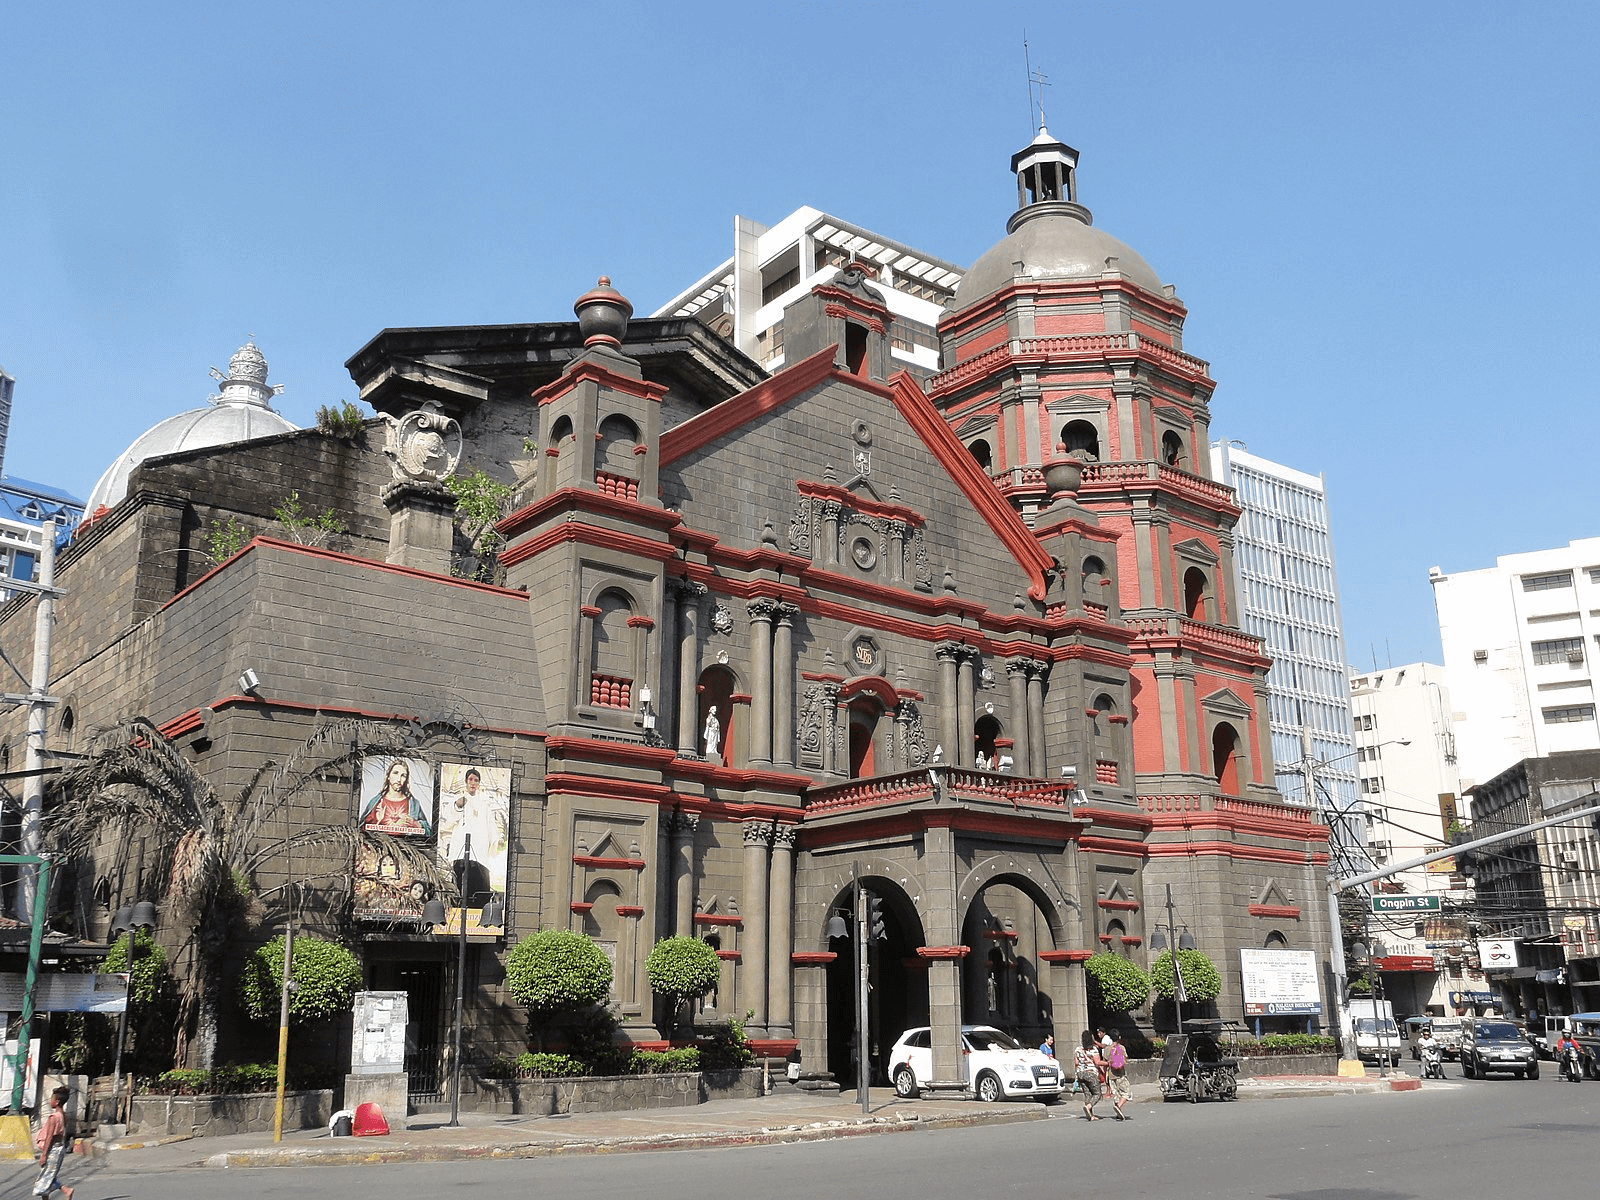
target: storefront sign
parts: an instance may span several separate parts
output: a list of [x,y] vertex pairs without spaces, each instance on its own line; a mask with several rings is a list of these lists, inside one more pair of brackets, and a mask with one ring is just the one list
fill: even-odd
[[1264,950],[1240,950],[1245,1015],[1309,1015],[1322,1013],[1316,956],[1310,951]]
[[1511,970],[1517,968],[1519,964],[1515,939],[1480,939],[1478,944],[1480,965],[1484,971]]
[[1397,972],[1431,972],[1436,970],[1436,964],[1433,956],[1389,955],[1374,959],[1374,964],[1380,971]]

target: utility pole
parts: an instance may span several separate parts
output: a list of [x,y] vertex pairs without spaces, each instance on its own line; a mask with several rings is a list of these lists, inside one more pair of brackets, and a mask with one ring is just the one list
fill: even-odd
[[[1330,959],[1333,1013],[1340,1044],[1341,1060],[1358,1061],[1358,1052],[1348,1016],[1348,982],[1339,899],[1338,860],[1331,844],[1327,868],[1330,932]],[[1314,755],[1310,726],[1301,725],[1301,764],[1307,805],[1314,813],[1320,807],[1318,803],[1317,763]],[[1337,842],[1344,836],[1347,828],[1343,813],[1331,810],[1330,830],[1333,841]]]
[[869,1114],[870,1059],[868,1041],[868,1009],[867,906],[860,876],[860,865],[857,861],[852,867],[855,915],[856,995],[856,1030],[858,1098],[863,1114]]
[[[6,586],[19,590],[34,591],[38,594],[29,692],[25,696],[5,695],[4,700],[28,705],[28,728],[26,742],[21,829],[21,849],[24,856],[37,857],[42,849],[43,774],[47,712],[58,700],[48,695],[54,601],[55,521],[48,518],[41,526],[42,541],[38,584],[8,581]],[[38,868],[26,866],[21,871],[16,910],[18,918],[25,921],[32,919],[35,911],[34,894],[39,874]]]

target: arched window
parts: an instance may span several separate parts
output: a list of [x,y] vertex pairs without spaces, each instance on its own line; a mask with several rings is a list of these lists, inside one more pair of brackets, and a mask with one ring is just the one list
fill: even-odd
[[876,761],[875,740],[881,708],[876,699],[863,697],[852,702],[848,708],[849,724],[850,778],[864,778],[876,774]]
[[1220,722],[1212,733],[1213,775],[1222,792],[1229,795],[1239,795],[1238,766],[1237,762],[1239,743],[1237,732],[1231,724]]
[[867,331],[864,326],[851,322],[846,322],[845,331],[845,347],[846,369],[850,374],[860,377],[865,377],[867,373]]
[[703,753],[707,750],[704,738],[708,720],[714,709],[718,730],[718,747],[715,755],[707,754],[708,759],[719,765],[734,763],[732,736],[734,731],[734,708],[732,700],[735,693],[735,677],[731,671],[719,665],[707,668],[700,676],[698,689],[699,707],[696,731],[696,749]]
[[988,442],[983,439],[978,439],[969,445],[969,451],[973,457],[986,472],[993,472],[993,459],[992,450]]
[[1122,921],[1113,919],[1107,923],[1103,940],[1110,951],[1128,957],[1131,948],[1122,940],[1127,936],[1126,927]]
[[574,451],[574,428],[570,417],[560,416],[552,425],[549,444],[546,450],[547,459],[546,468],[554,471],[553,488],[571,487],[576,483],[577,457]]
[[1186,460],[1184,442],[1182,438],[1178,433],[1169,430],[1164,433],[1161,440],[1161,454],[1162,462],[1169,466],[1180,468],[1184,467]]
[[613,414],[600,423],[597,451],[597,467],[632,475],[636,470],[636,459],[635,448],[639,443],[639,433],[634,423],[621,415]]
[[599,707],[631,709],[636,660],[635,632],[628,623],[634,611],[631,599],[619,590],[611,589],[601,594],[596,603],[597,612],[592,619],[590,704]]
[[1117,712],[1116,702],[1109,694],[1101,693],[1094,700],[1093,707],[1097,715],[1094,722],[1093,743],[1095,758],[1095,779],[1097,783],[1116,784],[1120,782],[1119,726],[1111,719]]
[[1209,582],[1205,571],[1198,567],[1191,567],[1186,572],[1184,578],[1184,611],[1190,619],[1202,621],[1207,619],[1206,604]]
[[976,720],[974,728],[975,736],[974,763],[987,762],[989,770],[996,769],[998,764],[997,740],[1002,734],[1001,722],[991,714],[987,714]]
[[1272,930],[1267,936],[1264,943],[1264,948],[1269,949],[1287,949],[1289,945],[1288,941],[1284,934],[1276,930]]
[[1098,430],[1091,422],[1079,419],[1070,422],[1062,429],[1061,440],[1067,452],[1086,461],[1097,461],[1101,458]]

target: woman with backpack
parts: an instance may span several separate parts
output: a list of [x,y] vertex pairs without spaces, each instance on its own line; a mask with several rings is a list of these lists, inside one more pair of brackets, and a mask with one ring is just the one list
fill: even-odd
[[1130,1097],[1130,1091],[1126,1071],[1127,1059],[1126,1050],[1121,1041],[1119,1029],[1111,1029],[1110,1034],[1113,1043],[1106,1059],[1111,1093],[1114,1101],[1114,1116],[1119,1121],[1132,1120],[1123,1110]]

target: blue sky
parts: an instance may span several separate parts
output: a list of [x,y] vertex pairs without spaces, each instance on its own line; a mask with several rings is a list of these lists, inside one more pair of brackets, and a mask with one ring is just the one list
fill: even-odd
[[0,18],[0,364],[19,379],[5,469],[85,495],[104,466],[150,423],[205,400],[207,372],[254,332],[292,421],[355,393],[342,362],[383,326],[564,320],[575,297],[606,272],[644,313],[729,254],[735,213],[770,222],[807,203],[964,265],[1000,238],[1015,196],[1006,162],[1030,136],[1020,41],[1026,27],[1052,130],[1081,150],[1080,195],[1102,227],[1135,247],[1190,307],[1186,348],[1213,363],[1214,435],[1329,479],[1350,658],[1400,662],[1439,655],[1427,570],[1487,567],[1497,555],[1593,536],[1597,146],[1596,5],[1480,4],[364,4],[155,4],[8,5]]

